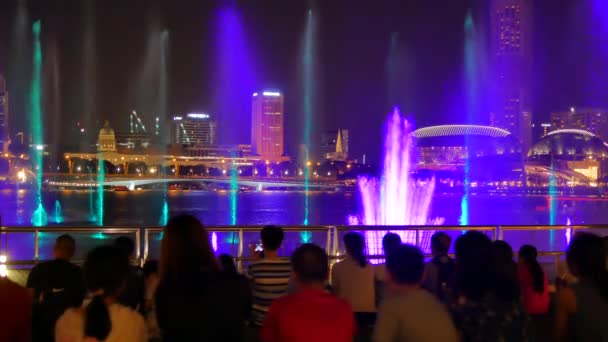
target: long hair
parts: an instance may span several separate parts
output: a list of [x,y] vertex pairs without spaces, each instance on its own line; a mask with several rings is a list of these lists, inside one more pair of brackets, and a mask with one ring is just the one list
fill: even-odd
[[591,280],[604,299],[608,301],[608,272],[606,269],[606,252],[604,242],[599,236],[589,233],[585,233],[581,232],[576,234],[572,240],[567,251],[567,260],[569,268],[577,277]]
[[458,292],[468,298],[474,301],[479,301],[487,294],[493,291],[494,276],[492,270],[493,266],[492,249],[492,241],[485,235],[476,231],[470,231],[456,238],[455,247],[457,271],[456,270],[457,288]]
[[92,337],[98,340],[105,340],[112,329],[110,315],[105,302],[105,297],[116,297],[125,284],[129,271],[129,263],[127,255],[122,252],[119,248],[112,246],[102,246],[94,249],[88,254],[84,266],[84,274],[85,280],[88,290],[96,294],[86,308],[85,315],[85,337]]
[[536,248],[531,245],[522,245],[518,253],[520,258],[528,269],[532,277],[532,283],[534,292],[539,294],[543,294],[545,290],[544,287],[544,271],[538,262],[537,257],[538,253]]
[[365,242],[364,238],[360,233],[354,232],[350,232],[345,234],[343,238],[346,250],[351,257],[358,262],[358,263],[363,269],[367,264],[367,257],[365,253]]
[[198,219],[190,215],[180,215],[170,219],[164,230],[164,235],[161,245],[160,268],[160,275],[161,279],[177,279],[181,278],[185,275],[203,271],[219,271],[220,267],[216,259],[210,244],[207,232]]

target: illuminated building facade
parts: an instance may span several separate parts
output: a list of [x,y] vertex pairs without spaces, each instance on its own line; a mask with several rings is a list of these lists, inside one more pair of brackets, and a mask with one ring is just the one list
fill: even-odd
[[525,151],[532,145],[532,114],[530,108],[530,96],[529,81],[526,76],[531,72],[532,30],[532,0],[492,0],[490,8],[491,12],[491,56],[493,75],[493,85],[492,104],[490,116],[490,126],[502,128],[510,132],[520,140]]
[[110,125],[108,121],[106,121],[104,126],[101,129],[99,133],[98,137],[97,152],[116,152],[116,139],[114,129]]
[[271,91],[265,91],[252,94],[252,131],[251,136],[253,153],[270,162],[278,162],[284,160],[284,99],[282,93]]
[[578,129],[588,131],[604,140],[608,139],[608,111],[603,108],[585,108],[571,107],[569,110],[556,112],[551,113],[551,125],[550,130],[553,131],[564,129]]
[[173,143],[178,145],[201,146],[215,146],[217,143],[217,122],[211,118],[210,114],[198,113],[190,113],[183,116],[173,116],[172,121]]
[[444,125],[421,128],[411,133],[414,138],[416,169],[434,172],[441,171],[446,178],[461,179],[466,167],[472,180],[477,181],[493,182],[507,180],[520,182],[523,178],[523,155],[520,143],[509,131],[495,127],[471,125]]
[[3,76],[0,74],[0,152],[7,152],[8,148],[9,136],[9,101],[8,92],[6,88],[6,82]]
[[332,130],[323,132],[321,136],[321,145],[320,143],[322,157],[326,159],[343,161],[348,159],[349,151],[349,129],[339,129],[337,130]]
[[528,154],[528,160],[535,163],[549,167],[550,166],[556,170],[570,170],[584,176],[593,181],[608,177],[608,146],[596,135],[589,131],[576,129],[561,129],[549,133],[532,147]]

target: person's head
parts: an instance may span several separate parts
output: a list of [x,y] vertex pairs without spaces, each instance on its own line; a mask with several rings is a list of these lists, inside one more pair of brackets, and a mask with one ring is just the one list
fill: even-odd
[[158,260],[147,260],[144,265],[143,268],[143,274],[146,279],[149,277],[153,275],[158,275],[159,271],[159,264]]
[[493,242],[492,251],[493,249],[493,257],[496,263],[502,265],[513,263],[513,252],[512,248],[506,241],[502,240],[497,240]]
[[469,231],[456,239],[455,246],[456,260],[457,270],[456,274],[457,280],[457,290],[466,297],[472,300],[480,300],[483,296],[491,291],[493,283],[492,268],[492,241],[485,235],[479,232],[473,231]]
[[86,286],[89,291],[94,294],[93,299],[86,308],[85,319],[85,337],[93,337],[99,340],[105,340],[109,334],[112,328],[109,312],[105,302],[109,298],[116,298],[124,287],[129,273],[129,262],[127,256],[118,248],[114,246],[102,246],[94,249],[87,255],[83,270]]
[[382,240],[382,244],[384,252],[384,255],[387,256],[394,250],[401,245],[402,241],[400,236],[398,234],[388,232],[390,233],[385,234]]
[[261,232],[261,238],[264,251],[276,251],[280,248],[284,238],[284,233],[282,228],[277,226],[267,225],[269,226],[264,226]]
[[520,264],[525,265],[528,269],[532,277],[533,281],[533,287],[534,291],[540,294],[544,293],[544,272],[537,260],[538,253],[536,247],[527,244],[521,246],[518,253],[518,259]]
[[182,275],[195,273],[203,270],[216,271],[220,269],[210,244],[207,232],[198,219],[190,215],[179,215],[170,219],[164,230],[164,234],[161,246],[160,268],[161,278],[180,278]]
[[518,259],[520,262],[527,263],[538,261],[537,260],[538,253],[536,247],[526,244],[520,247],[518,254]]
[[404,244],[395,248],[387,257],[386,266],[389,277],[389,282],[395,286],[419,285],[422,279],[424,271],[424,257],[419,248],[408,244]]
[[67,234],[63,234],[56,239],[53,252],[55,259],[67,260],[68,261],[73,257],[75,253],[76,245],[74,238]]
[[343,238],[344,243],[347,254],[357,262],[361,267],[365,267],[367,264],[367,258],[365,254],[365,242],[364,237],[360,233],[354,232],[350,232],[345,234]]
[[447,256],[448,254],[451,243],[451,237],[447,234],[443,232],[435,232],[431,237],[431,251],[434,256]]
[[608,299],[608,272],[606,269],[606,252],[603,240],[598,236],[590,233],[580,232],[575,234],[568,248],[566,256],[569,269],[574,275],[580,279],[587,279],[593,282],[604,298]]
[[129,237],[127,236],[120,236],[114,240],[114,245],[120,249],[121,251],[127,255],[129,259],[133,259],[135,255],[135,244],[133,240]]
[[293,253],[291,257],[291,264],[296,284],[300,287],[323,287],[328,277],[329,271],[329,260],[325,251],[320,247],[314,244],[306,243],[297,248]]
[[229,273],[236,274],[237,272],[238,274],[236,265],[232,256],[227,254],[220,254],[218,258],[222,269],[224,272]]

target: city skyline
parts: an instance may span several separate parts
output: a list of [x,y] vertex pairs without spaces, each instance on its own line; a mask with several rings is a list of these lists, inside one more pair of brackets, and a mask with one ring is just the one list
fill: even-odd
[[[217,118],[219,143],[248,142],[249,128],[240,118],[248,117],[249,97],[256,89],[280,89],[285,96],[285,149],[289,155],[297,155],[304,140],[301,83],[301,69],[295,67],[308,4],[302,1],[287,5],[272,1],[262,7],[236,1],[232,6],[186,2],[189,6],[180,9],[160,0],[145,6],[130,4],[115,8],[89,0],[88,5],[67,1],[53,4],[31,0],[26,8],[19,9],[19,2],[10,0],[0,5],[0,72],[7,74],[11,96],[11,109],[17,117],[11,125],[14,134],[25,130],[24,115],[27,106],[28,78],[29,70],[29,26],[34,19],[41,19],[44,62],[45,118],[48,122],[68,124],[75,127],[77,122],[99,128],[108,118],[119,131],[128,124],[129,114],[133,108],[152,121],[158,116],[156,83],[160,78],[158,60],[162,32],[168,32],[167,115],[207,110]],[[440,9],[418,0],[400,4],[384,3],[371,7],[356,1],[343,8],[340,4],[316,4],[312,9],[319,27],[314,58],[320,67],[313,85],[312,143],[320,141],[321,132],[339,127],[349,129],[354,137],[367,137],[351,141],[350,154],[361,159],[363,154],[378,163],[384,116],[397,104],[420,127],[438,124],[471,123],[488,124],[489,105],[465,120],[463,102],[464,26],[470,12],[478,34],[487,39],[491,32],[488,3],[449,3]],[[534,17],[530,112],[536,124],[549,121],[551,112],[571,106],[606,107],[607,97],[599,87],[590,88],[607,70],[596,62],[597,53],[591,54],[601,42],[595,33],[599,28],[591,3],[558,0],[549,5],[534,0],[532,12],[548,14]],[[244,52],[251,70],[245,83],[252,87],[221,98],[235,103],[232,109],[218,110],[217,85],[225,66],[220,63],[222,45],[216,32],[226,18],[217,16],[221,8],[232,13],[227,22],[237,21]],[[67,134],[79,137],[79,131],[69,132],[62,125],[48,124],[45,135],[52,145]],[[371,23],[366,30],[358,29],[355,23],[364,18]],[[556,32],[570,39],[550,39]],[[84,75],[92,75],[89,84],[83,84]],[[89,10],[94,18],[80,15]],[[567,68],[575,62],[582,68]]]

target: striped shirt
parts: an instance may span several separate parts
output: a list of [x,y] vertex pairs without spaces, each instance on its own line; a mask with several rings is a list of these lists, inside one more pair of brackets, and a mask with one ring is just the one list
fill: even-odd
[[252,324],[259,326],[263,324],[265,316],[268,311],[270,306],[274,300],[287,294],[291,270],[291,266],[289,260],[282,260],[278,259],[274,260],[263,259],[250,265],[249,264],[247,277],[250,278],[253,295],[252,318]]

